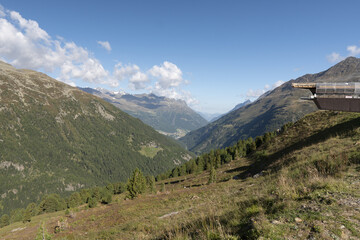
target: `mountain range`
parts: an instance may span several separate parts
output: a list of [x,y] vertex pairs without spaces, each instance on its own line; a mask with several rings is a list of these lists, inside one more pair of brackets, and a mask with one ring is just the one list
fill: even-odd
[[261,96],[255,101],[230,113],[211,123],[201,128],[191,132],[179,140],[187,146],[187,148],[197,154],[209,151],[216,148],[223,148],[231,145],[240,139],[245,139],[249,137],[255,137],[270,131],[278,129],[287,122],[293,122],[307,114],[317,109],[313,102],[300,100],[300,97],[309,96],[310,92],[302,89],[293,89],[290,85],[294,82],[357,82],[360,78],[360,59],[354,57],[350,57],[322,72],[314,74],[307,74],[294,80],[291,80],[272,90],[267,92]]
[[186,133],[204,126],[208,123],[205,119],[189,107],[188,106],[185,101],[158,96],[154,94],[128,94],[124,92],[112,92],[105,89],[79,88],[84,91],[100,97],[109,102],[123,111],[141,120],[146,124],[151,126],[163,134],[177,138],[184,136]]
[[191,158],[191,154],[172,139],[159,133],[139,120],[122,111],[104,100],[51,78],[44,74],[30,70],[17,69],[0,61],[0,204],[7,207],[1,210],[7,212],[16,207],[23,207],[31,201],[38,201],[44,194],[57,193],[64,195],[81,188],[105,184],[109,182],[124,181],[128,178],[131,171],[137,167],[147,174],[157,174],[186,161]]

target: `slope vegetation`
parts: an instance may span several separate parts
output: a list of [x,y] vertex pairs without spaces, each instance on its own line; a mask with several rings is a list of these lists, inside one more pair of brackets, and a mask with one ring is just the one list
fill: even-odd
[[357,82],[360,78],[360,59],[350,57],[327,70],[316,74],[308,74],[298,78],[295,80],[291,80],[271,91],[266,93],[256,101],[248,105],[228,114],[216,121],[211,123],[200,129],[191,132],[184,137],[180,139],[187,147],[191,151],[198,153],[206,152],[215,148],[222,148],[233,144],[240,139],[245,139],[249,137],[255,137],[269,131],[273,131],[280,128],[284,124],[290,121],[294,122],[309,113],[317,109],[314,103],[301,101],[300,97],[309,95],[308,90],[298,89],[292,89],[291,83],[296,82]]
[[[157,183],[158,194],[144,194],[134,200],[124,200],[124,194],[117,195],[113,203],[90,209],[84,205],[70,210],[74,213],[66,217],[63,211],[34,217],[30,223],[15,223],[0,229],[0,239],[12,239],[22,236],[32,239],[44,229],[51,234],[57,221],[66,222],[66,226],[62,232],[53,235],[54,239],[71,239],[75,238],[92,239],[265,239],[360,239],[360,114],[320,111],[308,115],[294,124],[286,124],[278,134],[258,143],[256,149],[249,151],[246,158],[236,155],[232,160],[224,162],[216,168],[216,182],[209,184],[209,171],[195,159],[189,162],[198,166],[194,173],[170,178]],[[201,156],[211,166],[216,166],[216,150]],[[233,149],[241,149],[243,141],[221,152],[225,156],[231,153]],[[252,144],[248,139],[247,144]]]
[[0,63],[0,193],[0,205],[7,208],[0,207],[0,212],[8,213],[15,207],[25,206],[31,201],[39,200],[44,193],[60,193],[64,194],[81,188],[105,183],[111,181],[125,180],[134,167],[138,167],[148,174],[156,174],[183,162],[189,158],[188,152],[172,140],[160,134],[137,119],[130,116],[103,100],[99,98],[57,81],[43,74],[28,70],[18,70],[4,63]]

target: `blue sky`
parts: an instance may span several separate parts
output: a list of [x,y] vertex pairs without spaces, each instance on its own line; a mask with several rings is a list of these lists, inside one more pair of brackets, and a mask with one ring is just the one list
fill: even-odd
[[296,78],[305,74],[323,71],[348,56],[360,56],[360,32],[358,27],[360,22],[360,1],[275,1],[246,1],[172,0],[94,1],[70,0],[54,1],[36,0],[28,1],[0,0],[0,58],[18,67],[30,68],[44,72],[62,81],[80,86],[101,87],[116,91],[120,89],[130,93],[152,92],[156,94],[183,99],[194,109],[204,112],[226,112],[239,103],[249,98],[253,100],[262,93],[285,81]]

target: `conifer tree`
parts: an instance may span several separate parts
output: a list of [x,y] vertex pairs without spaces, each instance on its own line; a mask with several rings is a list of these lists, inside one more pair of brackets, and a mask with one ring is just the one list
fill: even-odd
[[10,224],[10,218],[8,214],[4,214],[0,219],[0,228],[4,227]]
[[156,193],[155,181],[155,177],[153,176],[147,176],[146,178],[147,186],[149,190],[150,193]]
[[112,193],[110,191],[106,191],[102,197],[101,202],[101,203],[106,204],[108,204],[112,202]]
[[212,166],[210,170],[210,174],[208,184],[210,184],[216,182],[216,171],[214,167]]
[[69,196],[67,204],[68,208],[72,208],[76,207],[80,205],[82,201],[80,194],[77,192],[74,193]]
[[63,210],[67,207],[65,200],[61,198],[58,194],[50,194],[52,195],[48,195],[44,196],[42,201],[39,206],[41,212],[53,212]]
[[21,208],[17,208],[19,209],[15,209],[11,211],[10,218],[10,222],[12,223],[22,221],[24,215],[25,209]]
[[27,208],[24,213],[23,218],[23,223],[28,222],[32,221],[31,220],[32,214],[31,210]]
[[89,198],[91,195],[89,190],[87,189],[83,189],[80,191],[80,195],[82,203],[87,203]]
[[142,173],[137,167],[128,181],[127,186],[128,193],[128,197],[132,199],[133,198],[137,197],[139,194],[144,193],[144,192],[146,189],[146,182],[145,178]]
[[97,199],[92,197],[91,196],[88,200],[88,204],[89,208],[93,208],[97,206]]

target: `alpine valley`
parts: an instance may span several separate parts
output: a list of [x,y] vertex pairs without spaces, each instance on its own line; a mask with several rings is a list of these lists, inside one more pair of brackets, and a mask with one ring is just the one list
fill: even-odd
[[63,196],[81,188],[93,186],[102,186],[109,182],[124,181],[128,178],[132,170],[137,167],[145,173],[154,175],[165,171],[190,159],[191,154],[170,138],[159,133],[139,120],[123,112],[111,104],[97,97],[53,79],[44,74],[30,70],[20,70],[0,61],[0,194],[0,213],[9,213],[12,208],[24,207],[30,202],[39,201],[44,194],[57,193]]
[[149,125],[163,134],[177,138],[182,137],[187,133],[193,130],[195,130],[206,125],[207,121],[201,116],[190,108],[183,100],[179,100],[158,96],[154,94],[129,94],[122,92],[112,92],[104,89],[78,88],[84,91],[100,97],[116,106],[123,111],[141,120],[148,125]]

